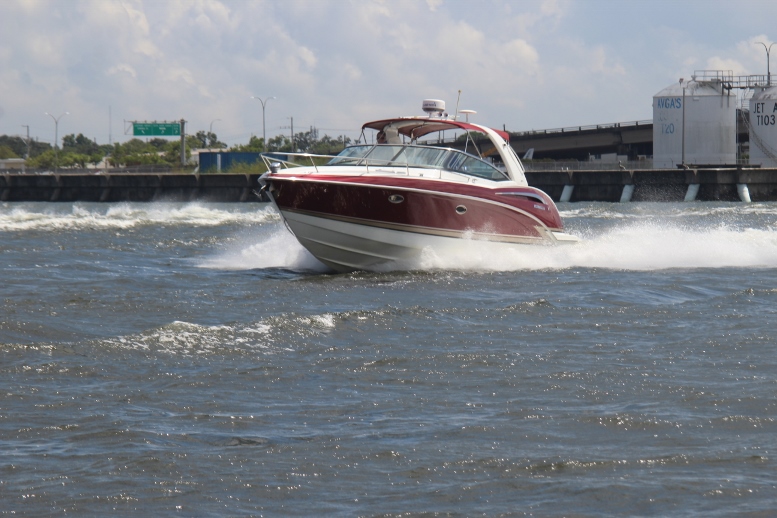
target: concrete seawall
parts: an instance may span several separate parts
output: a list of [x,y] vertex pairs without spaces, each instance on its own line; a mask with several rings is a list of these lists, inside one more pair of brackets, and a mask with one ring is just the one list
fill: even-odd
[[202,174],[172,173],[150,174],[104,173],[91,174],[71,173],[58,174],[5,174],[0,177],[0,201],[44,201],[57,202],[87,201],[100,202],[172,200],[179,201],[202,200],[206,201],[239,202],[260,201],[251,191],[259,189],[258,182],[259,174]]
[[[584,202],[589,201],[614,202],[643,201],[777,201],[777,169],[761,169],[708,168],[696,169],[585,171],[547,171],[526,173],[529,184],[546,192],[556,201]],[[257,191],[259,174],[216,174],[168,173],[152,174],[67,172],[56,174],[30,174],[8,173],[0,175],[0,202],[27,201],[67,202],[78,201],[109,202],[126,201],[185,201],[256,202],[261,201],[252,192]]]
[[546,192],[556,201],[601,201],[608,202],[653,201],[665,202],[676,201],[777,201],[777,169],[710,168],[706,169],[657,169],[602,171],[551,171],[526,173],[529,184]]

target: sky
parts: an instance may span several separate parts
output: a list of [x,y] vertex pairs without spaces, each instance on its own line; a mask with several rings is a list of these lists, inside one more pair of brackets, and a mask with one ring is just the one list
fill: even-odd
[[[469,121],[514,132],[652,119],[652,96],[682,77],[689,78],[697,70],[730,70],[736,75],[767,73],[766,45],[777,39],[777,0],[655,0],[281,0],[0,0],[0,135],[25,135],[28,127],[32,138],[52,144],[55,138],[55,117],[59,117],[57,136],[82,133],[101,144],[133,139],[130,121],[169,121],[186,119],[186,133],[212,130],[227,145],[246,144],[252,135],[272,137],[317,128],[320,135],[358,137],[362,123],[395,116],[422,115],[422,99],[443,99],[451,113],[458,109],[476,110]],[[251,97],[266,99],[264,125],[261,102]],[[777,44],[772,66],[777,74]]]

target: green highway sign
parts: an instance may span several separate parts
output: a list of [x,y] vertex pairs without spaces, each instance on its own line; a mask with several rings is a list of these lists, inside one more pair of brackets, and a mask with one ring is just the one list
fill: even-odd
[[180,136],[180,123],[176,122],[170,123],[159,123],[155,122],[147,123],[143,123],[133,122],[133,136]]

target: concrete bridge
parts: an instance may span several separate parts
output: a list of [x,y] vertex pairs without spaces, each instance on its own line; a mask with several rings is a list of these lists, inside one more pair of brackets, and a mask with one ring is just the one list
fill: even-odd
[[[628,156],[627,160],[636,161],[640,156],[651,157],[653,153],[653,120],[638,121],[624,122],[517,132],[510,132],[510,143],[521,158],[529,149],[533,149],[533,159],[571,160],[588,161],[590,156],[612,154]],[[737,143],[744,144],[749,142],[749,132],[747,122],[742,118],[744,113],[737,109]],[[453,147],[459,147],[462,143],[453,141],[444,143]]]
[[[510,133],[510,143],[521,157],[530,149],[534,149],[534,159],[552,159],[557,160],[572,159],[587,161],[590,155],[614,154],[627,156],[629,160],[637,160],[639,156],[653,156],[653,123],[651,119],[642,121],[624,122],[615,123]],[[737,127],[736,142],[741,145],[749,142],[749,131],[747,122],[743,119],[748,113],[737,110]]]

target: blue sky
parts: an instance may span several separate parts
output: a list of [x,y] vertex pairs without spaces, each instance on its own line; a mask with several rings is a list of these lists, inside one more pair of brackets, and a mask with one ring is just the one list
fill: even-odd
[[[289,132],[292,117],[296,132],[316,126],[323,133],[356,137],[362,122],[399,115],[419,115],[423,98],[443,98],[452,112],[461,89],[460,108],[477,110],[471,121],[514,131],[651,119],[653,94],[700,69],[732,70],[736,74],[766,74],[766,51],[754,42],[776,40],[777,2],[770,0],[739,1],[539,0],[515,1],[493,0],[285,0],[281,1],[227,0],[0,0],[0,134],[23,135],[28,124],[31,136],[47,142],[54,141],[54,122],[45,112],[60,116],[59,136],[79,132],[102,143],[128,140],[125,121],[187,120],[187,132],[212,129],[230,146],[262,134],[262,105],[250,96],[276,96],[266,104],[267,137]],[[777,73],[777,44],[771,66]]]

